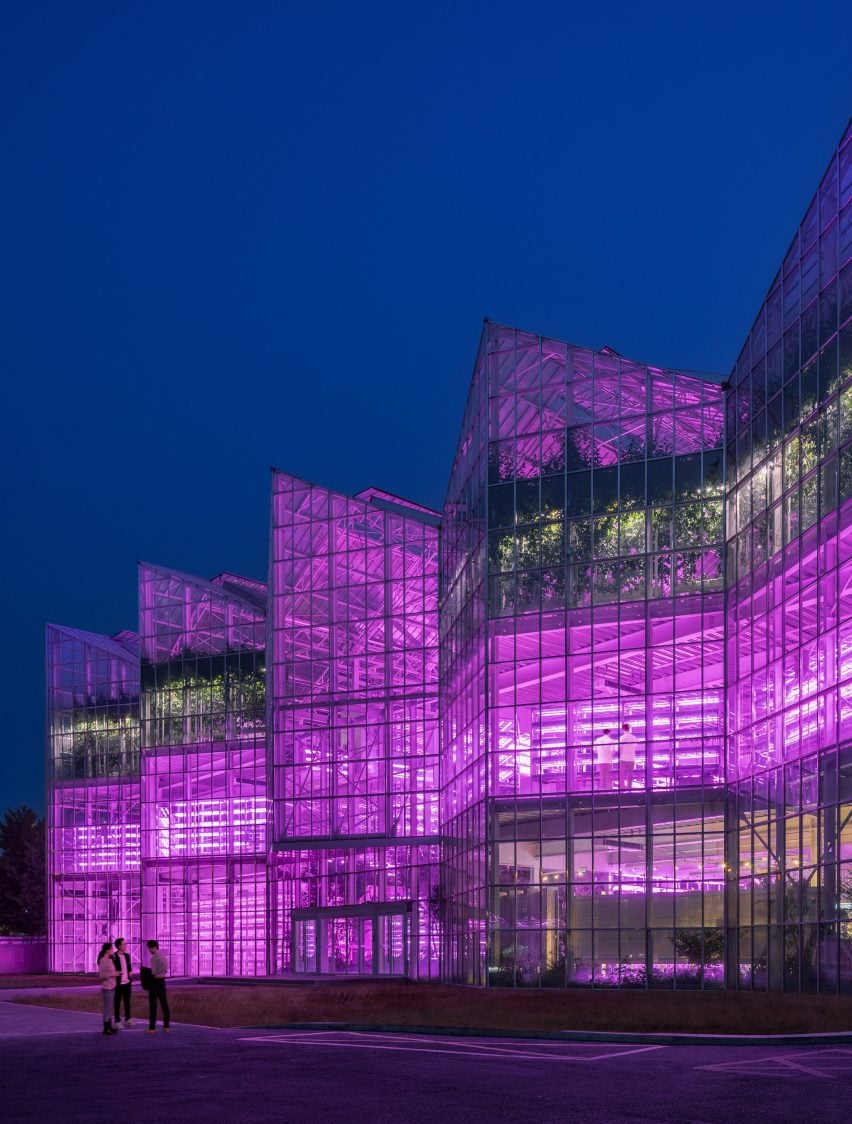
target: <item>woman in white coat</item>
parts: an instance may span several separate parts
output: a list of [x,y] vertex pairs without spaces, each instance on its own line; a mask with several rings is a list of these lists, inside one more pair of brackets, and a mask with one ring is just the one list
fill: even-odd
[[118,1032],[112,1025],[114,994],[118,972],[113,961],[113,947],[112,942],[105,942],[102,947],[97,959],[97,964],[103,1004],[104,1035],[114,1035]]

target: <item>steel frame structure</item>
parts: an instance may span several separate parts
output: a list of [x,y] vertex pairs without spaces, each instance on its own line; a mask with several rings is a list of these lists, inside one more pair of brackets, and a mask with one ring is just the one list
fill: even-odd
[[189,975],[400,975],[499,987],[741,988],[835,992],[852,990],[852,131],[846,129],[729,378],[661,368],[486,321],[441,513],[372,487],[352,498],[274,470],[268,584],[226,573],[208,581],[152,565],[140,567],[140,632],[107,636],[48,626],[48,859],[51,969],[89,969],[102,939],[159,936],[177,973]]

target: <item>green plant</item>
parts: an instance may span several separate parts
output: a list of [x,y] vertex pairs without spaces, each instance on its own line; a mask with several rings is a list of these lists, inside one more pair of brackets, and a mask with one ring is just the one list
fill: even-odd
[[724,953],[724,934],[721,929],[713,928],[676,930],[674,936],[670,938],[679,957],[691,965],[699,966],[720,962]]

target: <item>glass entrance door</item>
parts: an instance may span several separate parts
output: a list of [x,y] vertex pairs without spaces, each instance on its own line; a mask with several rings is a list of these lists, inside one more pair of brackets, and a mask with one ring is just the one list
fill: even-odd
[[373,919],[368,916],[336,916],[324,918],[321,923],[323,931],[321,966],[320,971],[325,974],[354,975],[372,974],[374,958],[373,951]]
[[316,919],[294,920],[294,942],[295,954],[293,960],[293,971],[297,973],[314,974],[318,972],[318,944],[317,933],[318,923]]
[[379,963],[377,975],[407,975],[408,929],[408,914],[394,913],[382,915],[379,919],[379,936],[378,947]]
[[361,907],[350,911],[320,910],[312,911],[302,910],[294,911],[292,962],[295,973],[330,975],[406,975],[408,970],[409,911],[386,912],[379,907]]

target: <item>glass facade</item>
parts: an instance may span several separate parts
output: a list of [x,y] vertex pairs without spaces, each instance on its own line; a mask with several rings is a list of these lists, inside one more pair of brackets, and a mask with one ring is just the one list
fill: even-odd
[[626,360],[610,351],[593,352],[486,323],[444,515],[442,628],[444,803],[452,976],[475,983],[564,986],[568,983],[718,984],[721,978],[724,868],[723,391],[719,383]]
[[267,838],[270,804],[267,794],[265,669],[266,587],[224,574],[210,582],[143,564],[140,568],[140,585],[143,877],[143,915],[168,957],[172,973],[178,975],[255,976],[266,972]]
[[727,499],[728,777],[736,802],[738,888],[730,904],[729,974],[738,974],[740,986],[835,991],[852,980],[852,571],[852,146],[849,133],[826,171],[738,359],[727,394]]
[[272,775],[276,906],[280,943],[276,968],[285,971],[331,974],[401,974],[421,978],[438,977],[441,933],[436,897],[439,875],[437,666],[438,514],[373,489],[351,499],[276,471],[273,479],[272,568]]
[[51,945],[56,970],[89,967],[95,946],[121,926],[132,941],[157,933],[178,973],[190,975],[400,975],[498,987],[761,988],[837,992],[852,986],[852,135],[846,131],[729,378],[664,369],[485,322],[443,509],[440,514],[373,487],[352,498],[274,471],[268,586],[227,573],[209,581],[148,565],[141,568],[139,636],[98,637],[51,626],[48,632]]
[[49,969],[58,972],[91,971],[102,942],[124,935],[133,956],[138,955],[140,934],[140,869],[141,845],[139,662],[138,636],[125,632],[109,637],[49,625],[46,634],[48,701],[47,776],[48,780],[47,827]]

